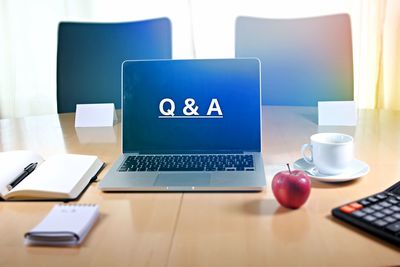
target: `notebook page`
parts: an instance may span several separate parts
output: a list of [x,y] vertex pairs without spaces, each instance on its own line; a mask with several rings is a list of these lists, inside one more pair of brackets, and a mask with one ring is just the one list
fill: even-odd
[[43,158],[39,155],[31,151],[17,150],[19,151],[14,151],[4,152],[0,153],[0,190],[1,196],[8,192],[6,186],[14,180],[22,173],[23,169],[31,163],[39,162],[39,164],[43,162]]
[[97,157],[93,156],[70,154],[62,154],[60,155],[56,155],[51,157],[43,163],[31,174],[20,183],[12,190],[9,192],[15,192],[25,190],[32,190],[63,193],[66,194],[70,194],[73,189],[97,159]]

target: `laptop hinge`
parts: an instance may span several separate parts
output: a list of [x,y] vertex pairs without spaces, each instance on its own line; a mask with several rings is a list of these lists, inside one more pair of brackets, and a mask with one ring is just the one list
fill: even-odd
[[144,154],[243,154],[246,152],[242,151],[142,151],[140,152],[133,152],[141,155]]

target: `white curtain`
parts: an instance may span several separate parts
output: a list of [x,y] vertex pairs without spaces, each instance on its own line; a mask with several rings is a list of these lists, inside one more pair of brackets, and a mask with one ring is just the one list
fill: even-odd
[[0,118],[17,117],[52,113],[56,113],[56,57],[57,27],[59,21],[128,21],[167,16],[171,19],[173,28],[173,58],[181,58],[234,57],[234,21],[237,16],[242,15],[271,18],[285,18],[315,16],[339,13],[349,13],[352,21],[355,92],[355,98],[360,108],[377,108],[400,109],[399,83],[400,61],[399,41],[400,31],[400,1],[395,0],[258,0],[87,0],[0,0]]

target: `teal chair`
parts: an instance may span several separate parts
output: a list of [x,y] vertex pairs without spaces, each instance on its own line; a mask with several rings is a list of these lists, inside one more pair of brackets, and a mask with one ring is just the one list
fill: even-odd
[[236,21],[235,38],[235,57],[257,57],[261,60],[262,94],[262,104],[267,105],[316,106],[319,101],[346,101],[354,99],[352,41],[350,19],[347,14],[341,14],[311,18],[289,19],[270,19],[247,17],[238,17]]
[[119,23],[90,23],[60,22],[58,32],[57,73],[57,113],[74,112],[77,104],[104,103],[114,103],[117,109],[121,108],[121,65],[124,60],[145,59],[172,59],[172,43],[171,22],[167,17],[142,21]]

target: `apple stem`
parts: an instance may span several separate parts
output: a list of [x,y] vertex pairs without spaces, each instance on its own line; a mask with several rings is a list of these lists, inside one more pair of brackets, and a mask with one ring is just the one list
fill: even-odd
[[287,165],[290,175],[291,173],[291,171],[289,163],[287,163]]

